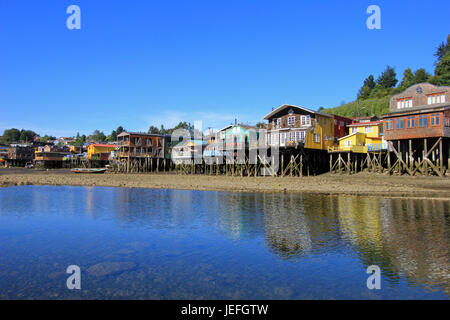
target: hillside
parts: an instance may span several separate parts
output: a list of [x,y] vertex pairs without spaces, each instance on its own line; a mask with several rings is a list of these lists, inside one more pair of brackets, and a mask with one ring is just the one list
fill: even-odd
[[[360,116],[368,116],[375,115],[379,117],[384,114],[389,112],[389,104],[390,96],[385,96],[387,97],[369,99],[360,101]],[[334,114],[350,118],[359,116],[358,115],[357,101],[344,104],[335,108],[323,109],[322,112],[330,114]]]
[[[436,49],[434,56],[436,57],[434,75],[430,74],[423,67],[414,71],[410,68],[404,70],[401,82],[397,79],[397,74],[393,67],[389,66],[381,73],[377,79],[371,74],[364,81],[362,86],[357,93],[357,99],[359,103],[360,116],[368,116],[375,115],[379,117],[384,114],[389,112],[389,101],[392,96],[405,90],[409,87],[415,84],[427,82],[439,86],[450,86],[450,35],[448,35],[446,41],[441,43]],[[358,113],[357,100],[334,108],[323,109],[319,110],[328,113],[348,117],[357,117]]]

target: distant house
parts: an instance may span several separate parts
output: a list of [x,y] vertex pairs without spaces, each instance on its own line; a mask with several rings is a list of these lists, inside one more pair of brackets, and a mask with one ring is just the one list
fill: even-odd
[[126,132],[124,131],[117,136],[119,149],[118,156],[122,158],[145,158],[166,159],[170,159],[171,155],[170,151],[171,139],[169,135],[154,134],[135,132]]
[[187,139],[179,143],[172,148],[172,160],[175,165],[182,164],[188,164],[193,162],[191,161],[201,161],[203,157],[203,150],[206,145],[206,141],[204,140]]
[[89,144],[88,149],[88,159],[91,160],[108,160],[109,158],[110,153],[115,150],[117,146],[116,145],[108,144]]
[[245,149],[252,148],[257,148],[257,140],[259,137],[258,127],[240,124],[235,124],[227,129],[224,133],[225,146],[225,150]]

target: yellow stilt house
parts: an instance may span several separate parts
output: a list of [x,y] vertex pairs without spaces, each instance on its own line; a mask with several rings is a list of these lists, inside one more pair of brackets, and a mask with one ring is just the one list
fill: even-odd
[[373,121],[371,122],[360,122],[349,125],[350,130],[350,134],[341,138],[338,140],[339,144],[339,148],[333,148],[329,151],[350,151],[356,153],[366,153],[369,151],[381,151],[387,149],[387,145],[383,138],[383,125],[382,121]]

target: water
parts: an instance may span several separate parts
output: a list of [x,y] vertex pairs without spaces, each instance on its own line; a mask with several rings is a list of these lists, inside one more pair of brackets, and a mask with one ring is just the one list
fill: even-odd
[[[269,194],[89,187],[18,186],[0,189],[0,299],[261,299],[448,299],[450,292],[449,258],[450,226],[450,202],[437,200],[409,200],[357,197],[287,194]],[[81,267],[81,290],[69,290],[66,286],[66,267],[74,264]],[[366,268],[377,264],[381,269],[381,290],[368,290]]]

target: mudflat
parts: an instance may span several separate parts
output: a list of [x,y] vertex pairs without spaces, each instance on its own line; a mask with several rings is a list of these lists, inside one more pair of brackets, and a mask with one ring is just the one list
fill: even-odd
[[1,168],[0,173],[0,186],[6,187],[16,185],[57,185],[90,186],[173,189],[208,190],[243,192],[289,192],[356,195],[394,197],[421,198],[441,198],[450,200],[450,178],[441,178],[433,176],[398,176],[364,172],[351,175],[327,174],[305,177],[250,177],[195,175],[181,175],[177,173],[115,174],[108,173],[102,174],[76,174],[67,169],[57,169],[45,171],[33,169],[15,168]]

